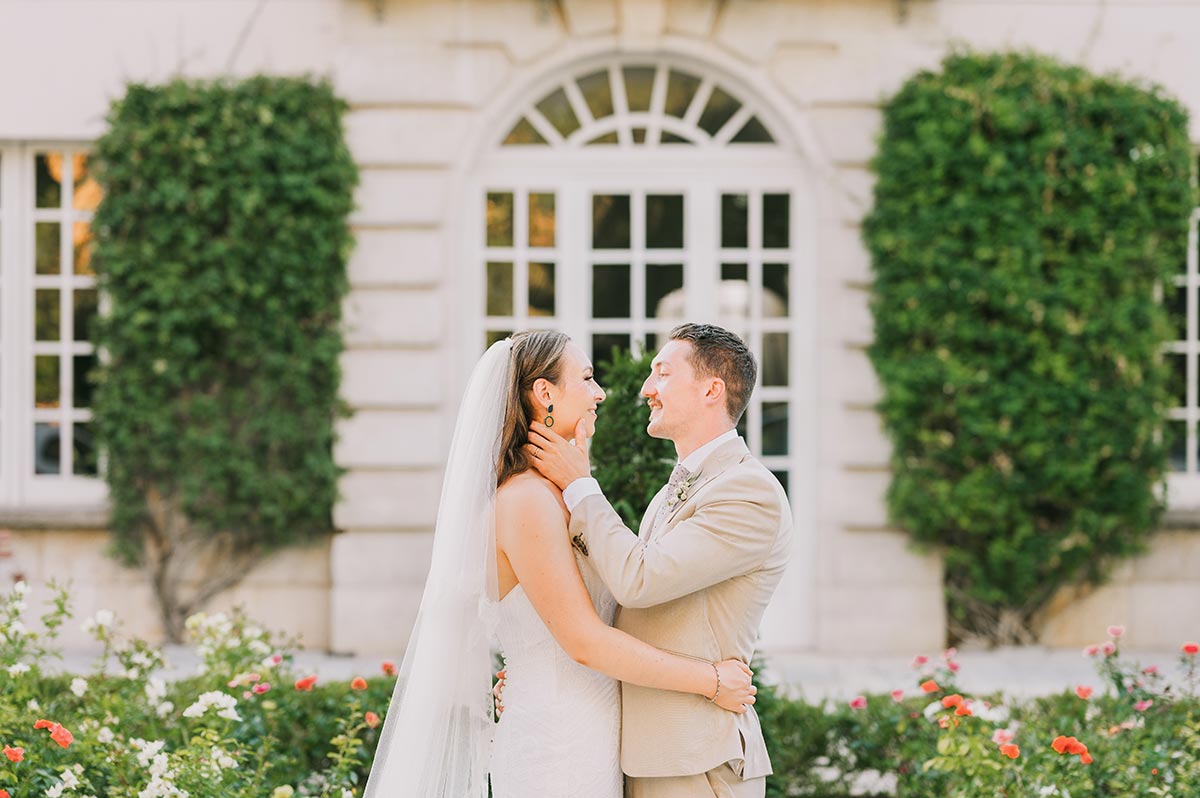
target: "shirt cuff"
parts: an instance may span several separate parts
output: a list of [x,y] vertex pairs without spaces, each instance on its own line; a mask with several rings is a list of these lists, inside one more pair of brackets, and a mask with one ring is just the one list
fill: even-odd
[[572,482],[564,489],[562,496],[569,512],[573,513],[578,504],[591,495],[601,495],[602,491],[596,479],[591,477],[579,478]]

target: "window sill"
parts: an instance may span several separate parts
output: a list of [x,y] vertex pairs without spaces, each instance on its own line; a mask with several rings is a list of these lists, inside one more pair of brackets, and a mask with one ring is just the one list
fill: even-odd
[[1162,515],[1160,526],[1165,529],[1176,530],[1195,530],[1200,531],[1200,506],[1181,507],[1169,508]]
[[109,508],[106,503],[82,505],[73,507],[47,506],[0,507],[0,527],[11,529],[52,530],[107,529],[109,520]]

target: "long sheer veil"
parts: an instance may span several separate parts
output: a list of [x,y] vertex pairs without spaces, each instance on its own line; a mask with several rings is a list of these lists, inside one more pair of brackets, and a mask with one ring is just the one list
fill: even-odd
[[438,513],[430,573],[365,788],[364,798],[488,798],[488,757],[493,729],[491,641],[497,609],[494,519],[497,461],[509,379],[511,342],[507,339],[493,344],[475,366],[461,404],[446,469]]

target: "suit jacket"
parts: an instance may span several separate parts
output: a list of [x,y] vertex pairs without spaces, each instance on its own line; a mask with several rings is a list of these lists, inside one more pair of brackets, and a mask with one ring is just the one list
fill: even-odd
[[[570,535],[582,537],[589,557],[621,606],[614,626],[658,648],[711,661],[735,658],[751,662],[763,613],[780,580],[790,552],[792,516],[786,494],[773,475],[751,455],[740,437],[719,446],[703,461],[684,499],[673,506],[657,531],[651,528],[660,503],[667,500],[665,486],[650,504],[636,538],[602,495],[590,495],[571,514]],[[645,688],[626,683],[622,685],[622,769],[631,777],[660,777],[699,774],[729,762],[744,780],[772,773],[757,714],[735,715],[694,694]]]

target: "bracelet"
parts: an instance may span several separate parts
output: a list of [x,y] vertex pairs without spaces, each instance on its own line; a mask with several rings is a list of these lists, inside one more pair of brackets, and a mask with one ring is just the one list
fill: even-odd
[[714,669],[716,676],[717,684],[716,691],[712,697],[713,698],[705,698],[710,703],[715,703],[716,700],[720,693],[721,687],[721,682],[720,673],[716,663],[711,663]]

